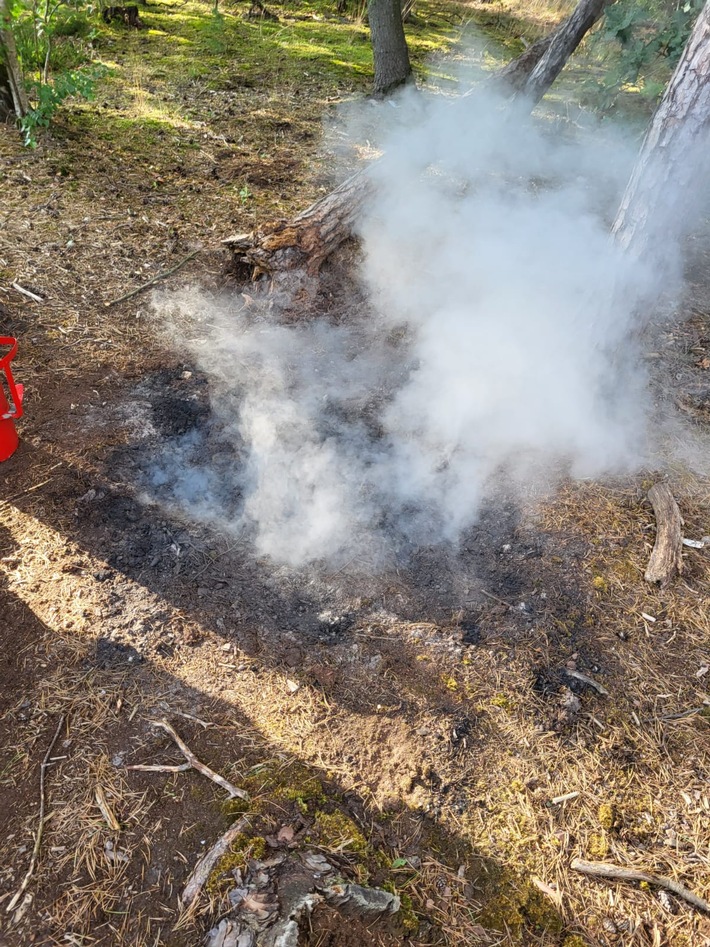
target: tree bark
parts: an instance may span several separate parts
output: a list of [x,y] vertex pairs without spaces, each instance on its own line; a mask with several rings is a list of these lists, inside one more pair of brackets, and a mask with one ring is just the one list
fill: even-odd
[[572,14],[552,33],[548,46],[530,72],[522,88],[522,92],[534,105],[539,102],[554,82],[569,58],[612,0],[580,0]]
[[[254,278],[265,273],[273,273],[299,269],[311,276],[315,276],[324,260],[339,246],[352,236],[353,227],[371,190],[370,178],[366,169],[347,180],[331,193],[320,199],[292,220],[279,222],[262,231],[228,238],[223,243],[233,251],[238,262],[252,266]],[[493,81],[500,82],[533,104],[544,94],[559,73],[561,49],[569,56],[582,38],[580,23],[587,23],[588,30],[610,0],[581,0],[574,13],[550,34],[529,47],[518,57],[493,75]],[[529,79],[547,56],[550,66],[539,71],[534,96],[528,92]],[[593,3],[597,14],[590,22],[590,7]],[[577,39],[571,47],[571,36]],[[585,15],[577,14],[581,7]]]
[[698,164],[707,148],[710,123],[710,5],[708,1],[699,15],[684,51],[647,132],[613,225],[612,232],[619,245],[639,256],[652,249],[656,242],[666,241],[686,223],[685,217],[694,193],[693,183],[698,180]]
[[[14,36],[11,29],[11,20],[7,0],[0,0],[0,87],[5,86],[10,91],[6,101],[9,106],[11,102],[13,113],[20,119],[28,113],[30,107],[28,97],[24,85],[20,66],[16,51]],[[0,97],[2,97],[2,88],[0,88]]]
[[370,28],[375,72],[373,94],[378,97],[383,97],[406,82],[411,75],[411,68],[406,40],[403,26],[400,0],[368,0],[368,19]]
[[7,70],[4,61],[0,60],[0,122],[5,122],[10,116],[14,115],[14,105],[10,88]]

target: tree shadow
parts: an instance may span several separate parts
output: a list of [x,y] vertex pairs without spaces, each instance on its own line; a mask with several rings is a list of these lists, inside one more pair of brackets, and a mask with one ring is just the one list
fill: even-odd
[[[370,923],[359,932],[362,945],[441,945],[461,925],[460,934],[502,924],[521,935],[548,933],[554,943],[563,922],[524,879],[489,857],[479,856],[461,834],[403,796],[378,797],[377,786],[354,780],[287,750],[259,715],[250,716],[238,704],[171,673],[130,646],[98,631],[80,635],[41,622],[29,606],[3,582],[0,586],[0,609],[13,618],[3,626],[3,644],[12,658],[3,678],[1,771],[5,774],[4,895],[8,898],[18,885],[29,857],[28,825],[34,828],[38,801],[38,768],[61,713],[65,721],[46,778],[48,820],[38,867],[28,888],[31,898],[20,913],[8,919],[3,934],[8,945],[90,938],[93,944],[192,944],[214,922],[217,902],[228,912],[227,889],[235,883],[226,870],[212,878],[211,898],[203,898],[194,918],[182,926],[176,898],[201,855],[246,809],[250,821],[234,851],[236,864],[265,858],[267,853],[321,852],[344,880],[399,891],[405,906],[393,928]],[[199,759],[249,792],[249,804],[229,802],[222,790],[197,772],[151,773],[125,769],[132,764],[172,765],[183,761],[172,739],[150,723],[162,717],[169,719]],[[351,943],[346,930],[354,926],[321,908],[314,931],[303,933],[299,944],[320,943],[316,935],[328,928],[331,945]],[[22,554],[7,528],[0,529],[0,553],[8,572],[21,564]],[[384,727],[399,715],[394,709],[382,711]],[[286,827],[287,846],[273,841],[280,828]],[[323,717],[333,716],[326,700]],[[104,814],[108,808],[120,830]]]

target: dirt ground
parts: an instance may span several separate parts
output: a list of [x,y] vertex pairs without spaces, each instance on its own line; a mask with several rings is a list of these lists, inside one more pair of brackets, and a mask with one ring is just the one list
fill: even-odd
[[[685,548],[683,576],[663,591],[642,580],[656,529],[645,492],[660,477],[670,481],[691,539],[710,534],[710,482],[679,465],[620,482],[566,482],[550,497],[496,494],[456,553],[439,547],[412,551],[397,567],[367,578],[354,569],[292,571],[256,557],[247,543],[147,498],[142,475],[170,440],[210,423],[208,382],[194,366],[155,337],[147,292],[111,306],[105,305],[198,250],[169,282],[237,293],[220,239],[251,226],[258,215],[302,208],[330,182],[319,168],[314,125],[323,102],[241,88],[205,129],[178,129],[169,143],[158,134],[151,163],[89,132],[81,108],[65,114],[35,152],[23,150],[11,128],[0,128],[0,313],[2,332],[21,339],[16,373],[27,389],[20,450],[0,467],[0,945],[196,945],[231,908],[229,897],[239,878],[321,854],[340,880],[397,893],[403,905],[395,919],[362,921],[324,902],[301,927],[302,945],[635,945],[710,946],[710,917],[655,886],[595,880],[570,870],[575,856],[671,876],[701,896],[710,897],[710,678],[710,550]],[[653,327],[646,348],[660,396],[700,432],[710,420],[710,287],[696,281],[684,307]],[[239,841],[189,911],[179,899],[194,865],[236,818],[247,815]],[[161,722],[167,719],[200,760],[250,795],[242,802],[195,770],[141,772],[130,765],[179,765],[185,760]],[[254,205],[223,184],[238,163],[252,162],[252,186],[265,189]],[[342,270],[330,269],[317,305],[324,311],[351,287]],[[25,893],[7,910],[31,863],[43,798],[44,818],[39,856]],[[287,110],[292,129],[308,132],[295,153],[290,130],[273,124]],[[232,123],[247,107],[253,120],[239,140]],[[11,288],[12,281],[43,298],[36,303]]]

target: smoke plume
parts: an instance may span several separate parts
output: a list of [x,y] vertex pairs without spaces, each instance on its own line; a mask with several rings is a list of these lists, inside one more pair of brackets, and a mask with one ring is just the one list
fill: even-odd
[[157,309],[174,342],[189,349],[197,366],[210,377],[213,445],[220,451],[206,463],[199,432],[185,436],[154,472],[154,486],[166,496],[183,500],[193,512],[253,538],[258,552],[294,566],[321,559],[334,563],[400,543],[455,542],[472,523],[499,478],[553,484],[562,472],[584,477],[631,469],[645,461],[649,396],[634,340],[640,317],[659,290],[654,261],[632,260],[611,241],[608,228],[635,154],[618,132],[595,125],[571,133],[548,117],[529,117],[491,94],[457,98],[405,94],[394,109],[382,105],[375,121],[383,158],[373,165],[374,194],[360,223],[362,300],[350,311],[283,324],[278,307],[245,298],[217,299],[197,290],[158,298]]

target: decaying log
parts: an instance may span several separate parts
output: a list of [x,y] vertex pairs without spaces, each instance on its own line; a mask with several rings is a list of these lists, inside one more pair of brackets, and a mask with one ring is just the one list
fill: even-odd
[[658,584],[662,589],[676,576],[682,573],[682,520],[678,506],[667,484],[658,482],[648,491],[648,498],[653,507],[657,523],[657,532],[655,544],[645,574],[645,580],[650,583]]
[[638,870],[624,868],[613,864],[586,861],[581,859],[574,859],[570,867],[574,870],[592,876],[621,881],[632,882],[641,882],[667,889],[697,909],[706,913],[710,913],[710,903],[672,879]]

